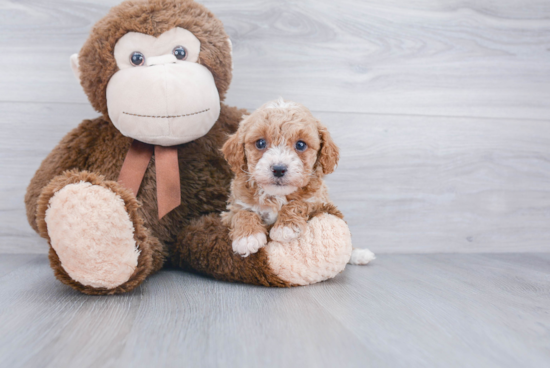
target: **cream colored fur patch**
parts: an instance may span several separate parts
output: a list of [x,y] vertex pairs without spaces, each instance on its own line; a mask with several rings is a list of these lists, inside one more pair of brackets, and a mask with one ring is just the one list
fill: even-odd
[[326,280],[334,277],[343,270],[350,259],[352,250],[351,236],[348,226],[343,220],[331,215],[323,214],[310,220],[305,232],[297,239],[284,243],[272,241],[266,245],[265,249],[268,254],[269,264],[274,273],[284,280],[297,285],[306,285]]
[[136,248],[136,243],[134,239],[134,227],[125,209],[124,202],[118,195],[106,188],[85,182],[67,185],[56,193],[50,200],[45,218],[52,247],[56,252],[63,267],[70,277],[84,285],[95,287],[113,288],[120,285],[129,280],[137,267],[139,252]]

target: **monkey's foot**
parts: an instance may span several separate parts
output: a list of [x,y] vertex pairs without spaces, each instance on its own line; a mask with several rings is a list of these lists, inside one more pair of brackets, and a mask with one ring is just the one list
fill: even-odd
[[128,281],[137,267],[139,254],[134,237],[134,227],[126,210],[122,199],[113,192],[106,188],[86,182],[82,182],[74,184],[69,184],[56,193],[50,200],[45,219],[47,225],[52,247],[56,252],[64,269],[70,277],[84,285],[111,289]]
[[87,172],[68,171],[52,180],[48,186],[44,188],[39,199],[37,214],[37,222],[41,235],[50,242],[50,262],[57,278],[64,283],[80,291],[90,294],[114,294],[131,290],[141,283],[149,275],[162,267],[166,255],[163,245],[143,226],[143,222],[137,212],[139,205],[133,194],[116,182],[105,181],[103,177]]
[[265,251],[268,256],[270,267],[279,278],[294,285],[306,285],[326,280],[334,277],[343,270],[350,259],[352,251],[351,235],[347,224],[340,218],[325,213],[309,220],[308,225],[298,238],[287,242],[272,241],[265,246]]

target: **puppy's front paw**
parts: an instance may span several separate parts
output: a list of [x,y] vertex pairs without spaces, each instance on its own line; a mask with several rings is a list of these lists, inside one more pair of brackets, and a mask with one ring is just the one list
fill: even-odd
[[255,253],[261,248],[267,244],[267,239],[265,233],[257,233],[247,237],[239,238],[233,241],[232,246],[234,252],[239,254],[245,258],[251,254]]
[[270,238],[278,242],[289,242],[299,237],[301,233],[300,228],[293,226],[276,226],[271,229],[270,234]]

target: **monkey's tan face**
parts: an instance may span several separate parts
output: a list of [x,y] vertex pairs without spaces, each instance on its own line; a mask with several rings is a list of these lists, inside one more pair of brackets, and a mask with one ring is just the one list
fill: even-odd
[[119,69],[110,80],[107,87],[107,103],[110,119],[123,135],[151,144],[170,146],[185,143],[204,136],[218,119],[220,111],[219,95],[212,73],[205,67],[199,64],[200,41],[189,31],[181,28],[174,28],[157,37],[131,31],[119,39],[115,46],[114,55]]

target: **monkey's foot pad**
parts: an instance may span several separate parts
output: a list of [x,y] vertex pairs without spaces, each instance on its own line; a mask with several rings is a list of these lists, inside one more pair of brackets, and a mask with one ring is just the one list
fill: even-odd
[[139,253],[134,238],[134,226],[125,208],[124,201],[115,193],[104,187],[85,182],[69,184],[57,192],[50,200],[45,219],[51,243],[61,262],[62,267],[70,277],[84,285],[95,287],[113,288],[120,285],[129,280],[137,266]]

